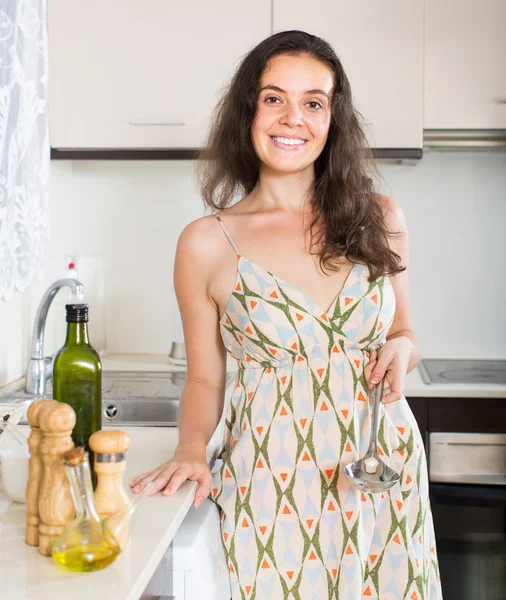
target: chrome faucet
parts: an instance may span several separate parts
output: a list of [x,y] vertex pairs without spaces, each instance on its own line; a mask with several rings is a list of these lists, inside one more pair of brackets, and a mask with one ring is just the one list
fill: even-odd
[[60,279],[51,284],[42,297],[40,301],[35,319],[32,337],[31,354],[27,369],[25,383],[25,392],[31,394],[40,395],[44,395],[46,387],[46,382],[51,378],[52,372],[52,357],[43,357],[44,333],[46,320],[50,305],[60,288],[67,286],[70,287],[74,295],[83,293],[83,285],[77,280],[69,278],[67,279]]

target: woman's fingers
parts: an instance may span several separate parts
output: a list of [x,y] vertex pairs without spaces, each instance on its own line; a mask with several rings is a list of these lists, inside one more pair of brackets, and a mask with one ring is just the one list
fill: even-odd
[[142,474],[136,477],[131,481],[130,486],[132,488],[134,487],[146,477],[150,475],[152,472],[153,471],[149,471],[147,472]]
[[133,489],[132,491],[135,493],[139,493],[152,481],[156,478],[161,471],[160,467],[156,469],[146,473],[134,479],[130,484]]
[[198,481],[199,485],[195,495],[195,500],[194,505],[198,508],[202,503],[209,495],[211,490],[212,481],[212,477],[209,471],[204,471],[195,479]]
[[374,350],[372,350],[370,356],[369,361],[364,370],[364,375],[366,380],[367,386],[369,389],[372,387],[371,378],[372,373],[377,363],[377,352]]
[[389,392],[384,395],[383,399],[383,403],[386,404],[399,400],[401,398],[403,390],[403,376],[399,369],[395,368],[395,363],[393,363],[393,367],[387,374]]
[[371,377],[371,381],[374,385],[378,383],[384,378],[392,358],[389,354],[383,352],[378,356],[377,363]]
[[174,474],[178,468],[177,464],[169,463],[167,467],[158,473],[156,477],[153,480],[154,485],[152,489],[149,494],[150,496],[154,495],[163,490],[167,488],[171,481]]
[[184,465],[178,467],[174,472],[170,480],[165,487],[163,491],[163,496],[170,496],[181,487],[186,480],[190,478],[192,471],[191,467]]

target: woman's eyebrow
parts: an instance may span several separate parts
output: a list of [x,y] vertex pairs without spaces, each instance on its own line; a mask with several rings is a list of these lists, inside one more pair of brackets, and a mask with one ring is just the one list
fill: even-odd
[[[286,91],[279,87],[275,85],[266,85],[259,90],[259,92],[261,92],[267,89],[275,91],[281,93],[286,93]],[[311,89],[313,90],[308,90],[304,93],[307,94],[320,94],[325,96],[329,99],[329,94],[326,92],[320,89]]]

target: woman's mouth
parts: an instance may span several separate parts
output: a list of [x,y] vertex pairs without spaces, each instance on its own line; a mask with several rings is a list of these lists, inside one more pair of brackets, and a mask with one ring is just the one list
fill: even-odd
[[276,147],[292,151],[302,148],[307,142],[307,140],[300,138],[287,138],[279,136],[269,136],[273,142]]

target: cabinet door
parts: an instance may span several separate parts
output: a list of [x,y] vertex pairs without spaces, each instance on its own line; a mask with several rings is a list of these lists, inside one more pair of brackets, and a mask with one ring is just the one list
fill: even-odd
[[480,2],[473,0],[425,0],[425,129],[479,129],[506,128],[506,2],[502,0],[484,0]]
[[422,0],[354,0],[274,0],[274,31],[300,29],[319,36],[331,43],[342,62],[350,82],[356,107],[363,117],[369,142],[375,148],[421,148],[423,140],[423,13]]
[[212,2],[205,0],[179,2],[164,0],[145,0],[141,3],[130,0],[89,0],[83,1],[49,0],[49,113],[52,148],[188,148],[201,146],[208,127],[210,115],[220,92],[230,79],[241,57],[271,32],[271,0],[219,0]]

